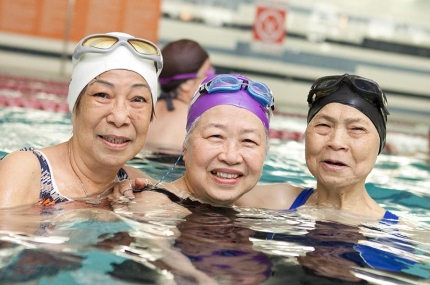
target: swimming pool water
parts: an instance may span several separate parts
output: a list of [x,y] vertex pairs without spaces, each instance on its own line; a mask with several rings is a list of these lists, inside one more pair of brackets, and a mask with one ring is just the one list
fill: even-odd
[[[368,220],[357,227],[353,222],[358,219],[343,212],[340,224],[338,212],[325,209],[309,209],[305,207],[299,212],[273,211],[247,208],[237,209],[218,208],[205,205],[189,205],[189,211],[185,212],[178,207],[153,205],[142,210],[132,204],[128,207],[114,202],[114,210],[108,205],[97,205],[82,203],[65,203],[50,208],[28,207],[0,211],[0,284],[18,284],[28,282],[35,284],[213,284],[214,280],[220,284],[352,284],[358,282],[374,284],[430,284],[430,177],[430,166],[427,161],[403,156],[380,155],[375,168],[368,177],[367,189],[372,197],[385,208],[399,215],[409,223],[395,227]],[[15,108],[0,108],[0,156],[25,146],[41,147],[65,141],[71,136],[70,114]],[[263,170],[262,183],[287,182],[302,186],[314,186],[315,181],[308,171],[304,162],[304,142],[271,139],[271,147]],[[170,169],[171,165],[144,159],[152,153],[144,150],[139,157],[129,162],[158,179]],[[288,125],[291,130],[301,130],[306,122],[296,117],[282,117],[273,123],[278,126]],[[180,166],[165,179],[172,180],[180,177],[184,170]],[[314,220],[316,215],[326,217],[318,221]]]

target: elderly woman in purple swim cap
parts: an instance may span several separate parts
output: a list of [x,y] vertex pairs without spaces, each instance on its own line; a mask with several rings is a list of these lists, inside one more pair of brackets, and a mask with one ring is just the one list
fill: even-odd
[[209,77],[202,82],[191,101],[189,108],[186,127],[187,134],[183,146],[183,158],[186,170],[184,176],[171,183],[163,183],[163,188],[158,184],[153,187],[147,187],[145,192],[157,192],[163,194],[158,196],[165,198],[167,202],[172,201],[196,200],[214,205],[231,206],[236,200],[255,186],[260,178],[268,147],[268,138],[269,124],[274,106],[274,100],[270,89],[264,83],[253,81],[245,76],[239,75],[220,74]]

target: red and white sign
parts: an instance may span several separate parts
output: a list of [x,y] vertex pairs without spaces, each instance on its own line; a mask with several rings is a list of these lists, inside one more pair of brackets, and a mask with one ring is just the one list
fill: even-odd
[[254,41],[269,44],[282,44],[284,40],[286,31],[285,25],[286,13],[286,9],[284,9],[278,5],[270,5],[269,0],[267,3],[257,4],[256,11],[256,15],[253,30],[253,37]]

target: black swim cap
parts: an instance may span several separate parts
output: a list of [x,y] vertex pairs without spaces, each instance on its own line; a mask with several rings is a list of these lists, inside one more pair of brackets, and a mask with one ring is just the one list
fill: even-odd
[[380,145],[378,154],[381,152],[385,145],[386,141],[386,116],[383,115],[381,109],[377,106],[365,99],[357,93],[353,91],[347,83],[343,82],[341,86],[328,95],[322,96],[318,96],[315,101],[310,105],[310,109],[308,111],[307,123],[309,123],[316,114],[326,105],[330,103],[339,103],[353,107],[360,111],[370,119],[376,128],[378,132],[380,139]]

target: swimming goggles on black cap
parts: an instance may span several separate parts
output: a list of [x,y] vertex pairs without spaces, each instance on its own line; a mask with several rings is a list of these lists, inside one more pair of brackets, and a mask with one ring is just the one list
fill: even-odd
[[310,91],[308,95],[307,101],[310,108],[313,104],[313,103],[321,97],[330,95],[340,87],[343,83],[347,83],[351,88],[351,90],[355,91],[358,95],[374,105],[380,108],[385,120],[390,113],[387,108],[387,100],[385,95],[377,83],[372,80],[358,76],[354,75],[344,74],[345,75],[333,76],[328,76],[320,78],[313,84]]
[[157,72],[162,70],[163,62],[160,49],[153,43],[145,39],[116,35],[94,34],[83,38],[78,44],[73,54],[73,58],[77,60],[86,53],[109,53],[121,45],[127,47],[132,53],[141,58],[154,61],[154,64]]

